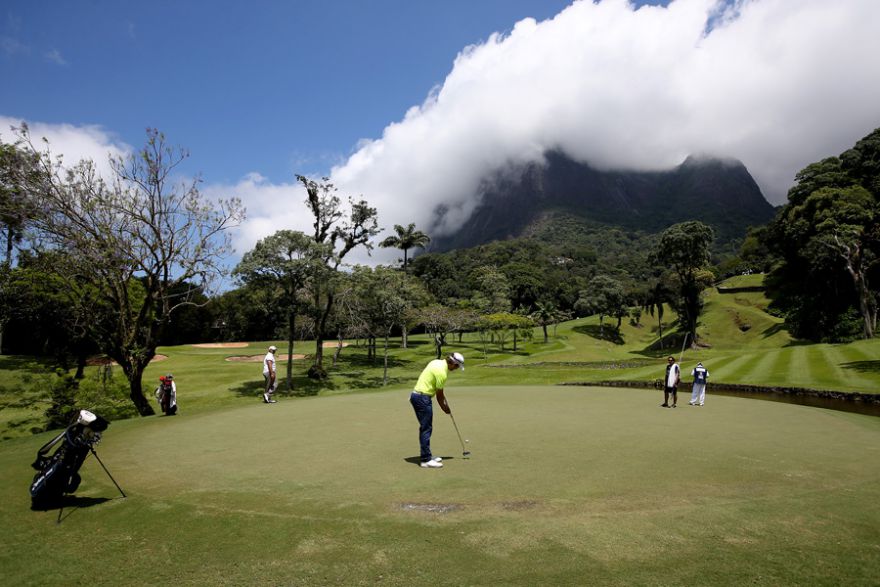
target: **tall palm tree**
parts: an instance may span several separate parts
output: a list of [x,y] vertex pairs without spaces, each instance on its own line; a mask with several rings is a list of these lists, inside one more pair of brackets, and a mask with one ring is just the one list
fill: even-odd
[[669,298],[669,292],[665,285],[662,281],[658,280],[652,284],[647,292],[646,298],[643,307],[649,312],[652,317],[655,315],[655,308],[657,313],[659,336],[659,343],[660,349],[663,349],[663,340],[662,321],[664,313],[664,303],[668,302]]
[[415,229],[415,223],[411,223],[405,228],[400,225],[395,225],[394,229],[397,234],[396,236],[389,236],[379,243],[379,247],[388,248],[392,247],[400,249],[404,252],[403,267],[406,274],[408,262],[408,250],[415,247],[424,248],[431,240],[428,235]]

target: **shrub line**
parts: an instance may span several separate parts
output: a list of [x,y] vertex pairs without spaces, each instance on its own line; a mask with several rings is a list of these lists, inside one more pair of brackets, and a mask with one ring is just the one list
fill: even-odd
[[[762,386],[713,382],[710,389],[721,391],[762,394],[773,394],[803,397],[811,397],[851,402],[859,402],[870,404],[880,405],[880,395],[855,392],[849,392],[790,387]],[[607,380],[603,381],[581,382],[563,382],[556,385],[569,386],[593,386],[639,388],[658,388],[659,383],[652,381]]]

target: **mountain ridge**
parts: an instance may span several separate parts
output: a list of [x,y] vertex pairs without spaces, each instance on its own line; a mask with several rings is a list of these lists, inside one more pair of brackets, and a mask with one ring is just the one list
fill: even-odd
[[743,238],[749,226],[765,225],[773,216],[776,210],[765,198],[746,167],[739,160],[691,156],[673,169],[661,171],[602,171],[555,151],[546,154],[544,163],[532,163],[496,173],[485,180],[480,189],[482,200],[470,218],[454,233],[433,238],[429,251],[440,252],[542,233],[552,240],[554,217],[565,217],[580,223],[585,231],[602,227],[616,227],[628,232],[659,233],[670,225],[688,220],[699,220],[713,227],[716,234],[716,246]]

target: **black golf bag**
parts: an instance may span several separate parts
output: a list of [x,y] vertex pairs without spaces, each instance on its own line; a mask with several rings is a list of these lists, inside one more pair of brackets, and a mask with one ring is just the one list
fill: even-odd
[[[63,505],[63,495],[76,491],[80,484],[81,478],[78,472],[89,453],[101,438],[101,434],[109,425],[108,421],[86,410],[81,410],[78,414],[76,420],[57,436],[38,450],[36,459],[31,466],[38,471],[30,487],[32,502],[32,509],[44,509]],[[54,453],[49,457],[48,452],[58,444]]]

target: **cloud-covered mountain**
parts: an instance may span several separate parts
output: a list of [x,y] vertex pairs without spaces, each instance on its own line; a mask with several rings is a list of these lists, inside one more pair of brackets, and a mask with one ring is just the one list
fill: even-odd
[[528,164],[507,169],[483,182],[479,206],[459,230],[431,242],[431,251],[441,251],[470,247],[492,241],[543,233],[545,237],[554,230],[556,219],[564,217],[569,224],[574,220],[585,230],[598,225],[619,227],[628,231],[659,232],[676,222],[699,220],[715,228],[717,244],[743,237],[748,226],[763,225],[773,217],[774,210],[744,165],[740,161],[690,157],[680,165],[665,171],[601,171],[558,152],[548,153],[544,164]]
[[[635,6],[625,0],[577,0],[553,18],[542,22],[524,18],[511,29],[460,51],[448,76],[421,105],[412,107],[401,120],[387,125],[381,137],[363,141],[346,163],[332,170],[333,181],[348,193],[362,194],[378,207],[383,226],[413,222],[436,238],[456,233],[480,206],[481,182],[503,168],[541,162],[546,152],[558,151],[600,170],[660,171],[678,165],[694,152],[737,158],[747,166],[770,203],[782,204],[797,172],[808,164],[845,149],[880,123],[880,76],[872,74],[880,47],[880,1],[868,0],[674,0],[666,6]],[[438,223],[436,210],[445,211]]]

